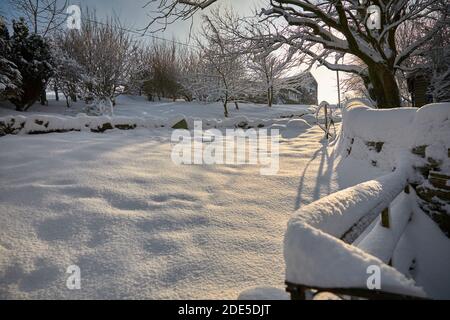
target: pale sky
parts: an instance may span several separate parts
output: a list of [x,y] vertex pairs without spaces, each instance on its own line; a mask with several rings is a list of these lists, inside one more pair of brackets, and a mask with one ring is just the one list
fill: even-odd
[[[107,16],[117,15],[126,27],[132,29],[141,29],[147,24],[152,14],[152,9],[158,1],[151,6],[143,8],[146,3],[151,0],[68,0],[69,5],[74,4],[79,5],[82,9],[87,6],[91,9],[95,9],[97,14],[100,19]],[[330,71],[324,67],[313,68],[312,73],[318,82],[319,88],[319,102],[325,100],[331,103],[337,103],[337,93],[336,72]],[[168,39],[176,38],[185,43],[189,37],[190,26],[190,22],[186,21],[180,21],[168,27],[166,31],[158,33],[158,35]],[[227,2],[239,15],[252,15],[253,9],[262,7],[261,3],[268,3],[264,0],[221,0],[220,3]],[[12,14],[7,2],[10,0],[0,0],[1,4],[1,10],[7,14]],[[194,30],[200,19],[199,14],[195,21]]]

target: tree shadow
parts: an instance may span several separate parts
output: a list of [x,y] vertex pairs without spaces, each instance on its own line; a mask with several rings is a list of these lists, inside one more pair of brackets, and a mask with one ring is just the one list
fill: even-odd
[[[298,210],[302,204],[306,204],[310,202],[318,200],[322,195],[324,193],[329,195],[332,191],[331,185],[333,174],[333,167],[334,157],[330,153],[328,140],[321,140],[322,146],[317,150],[316,150],[311,159],[304,168],[300,178],[294,210]],[[308,191],[305,187],[306,180],[308,179],[308,173],[311,166],[315,161],[320,161],[317,171],[314,186],[312,193],[312,198],[309,202],[305,194]]]

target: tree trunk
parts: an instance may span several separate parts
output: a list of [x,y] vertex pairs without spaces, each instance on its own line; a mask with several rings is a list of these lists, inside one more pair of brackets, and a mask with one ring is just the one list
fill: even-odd
[[77,97],[76,93],[72,91],[72,92],[69,93],[69,97],[70,97],[72,101],[76,103],[77,101]]
[[236,110],[239,110],[239,106],[237,101],[234,102]]
[[56,84],[54,85],[55,99],[57,101],[59,101],[59,94],[57,85]]
[[401,106],[400,99],[400,93],[396,79],[393,71],[389,70],[386,66],[374,65],[368,67],[370,82],[370,86],[368,89],[370,95],[373,100],[376,101],[377,107],[381,109],[390,108],[396,108]]
[[228,117],[229,113],[228,112],[227,106],[228,100],[228,98],[225,98],[223,103],[224,109],[224,116],[227,117]]
[[273,86],[271,86],[270,88],[269,86],[268,93],[268,101],[269,103],[268,102],[269,107],[272,107],[273,105],[274,93]]
[[328,139],[330,137],[329,132],[329,128],[328,111],[328,107],[327,103],[324,107],[325,123],[325,138]]
[[47,103],[47,92],[45,92],[45,89],[41,91],[41,95],[40,99],[41,101],[41,105],[45,106]]
[[41,106],[42,105],[47,105],[48,103],[46,95],[46,93],[45,86],[42,90],[41,88],[40,99]]

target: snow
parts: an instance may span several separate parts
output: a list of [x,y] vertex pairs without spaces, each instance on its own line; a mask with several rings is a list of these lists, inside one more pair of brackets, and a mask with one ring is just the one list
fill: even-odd
[[380,217],[374,221],[374,225],[370,230],[357,245],[357,247],[381,260],[385,263],[389,262],[400,238],[404,232],[407,225],[412,216],[412,204],[414,200],[411,196],[403,193],[395,199],[391,205],[389,213],[389,228],[386,228],[381,225],[381,219]]
[[[223,118],[221,103],[205,104],[199,103],[173,102],[153,103],[146,101],[143,97],[121,96],[118,100],[118,104],[114,109],[114,117],[111,111],[108,115],[98,116],[89,116],[84,113],[86,108],[80,103],[69,109],[62,106],[63,102],[51,101],[51,106],[33,106],[31,112],[19,112],[9,109],[7,104],[0,108],[0,124],[5,124],[9,127],[15,129],[15,134],[20,133],[67,131],[97,131],[101,128],[111,125],[133,127],[151,128],[171,127],[184,118],[187,122],[189,128],[193,128],[194,120],[203,120],[203,128],[234,128],[239,126],[248,128],[269,127],[273,124],[284,124],[282,134],[288,138],[297,137],[311,126],[305,120],[293,118],[311,114],[314,110],[311,106],[290,105],[286,106],[277,105],[270,108],[262,105],[246,104],[241,104],[240,110],[230,111],[230,118]],[[99,109],[109,111],[105,103],[99,102]],[[90,105],[88,109],[94,108]]]
[[[378,110],[369,108],[358,101],[350,103],[349,107],[343,111],[343,121],[348,124],[344,128],[340,138],[340,148],[348,149],[353,139],[351,150],[352,157],[362,160],[374,160],[379,167],[389,171],[397,165],[401,151],[408,150],[418,146],[429,145],[427,153],[434,152],[427,156],[442,158],[450,146],[449,135],[450,137],[450,103],[440,103],[430,104],[419,109],[413,108],[402,108]],[[378,153],[368,151],[366,142],[384,142],[383,149]]]
[[224,119],[199,119],[182,115],[178,115],[167,118],[147,118],[116,116],[88,116],[85,114],[79,114],[75,117],[33,114],[28,116],[19,115],[0,117],[0,136],[7,134],[22,134],[45,133],[75,131],[83,131],[102,132],[106,130],[119,129],[126,130],[138,128],[172,128],[181,121],[185,120],[188,128],[193,130],[195,121],[202,120],[202,128],[205,129],[217,128],[221,129],[232,128],[240,128],[244,129],[255,128],[265,128],[278,129],[282,132],[282,136],[287,139],[297,137],[311,127],[304,119],[284,120],[261,120],[257,119],[251,120],[244,116],[240,116]]
[[[291,219],[291,222],[300,221],[336,237],[340,237],[365,215],[369,214],[372,212],[378,213],[389,205],[389,204],[405,186],[407,177],[404,170],[399,170],[395,172],[381,177],[374,180],[367,181],[326,196],[315,202],[303,207],[295,213]],[[292,236],[287,233],[286,237]]]
[[[114,116],[136,117],[143,118],[147,117],[158,118],[168,118],[177,115],[186,115],[194,118],[209,119],[224,119],[222,103],[185,102],[166,100],[151,102],[147,101],[146,97],[122,95],[117,97],[114,112]],[[288,117],[294,115],[301,115],[312,111],[315,107],[308,105],[275,105],[269,109],[267,105],[249,104],[239,104],[240,110],[235,110],[234,104],[230,104],[229,109],[230,117],[243,116],[253,119],[274,119],[283,116]],[[85,106],[83,102],[74,103],[71,108],[66,108],[64,100],[57,102],[53,100],[52,93],[48,93],[49,106],[34,105],[25,113],[12,110],[13,106],[4,102],[0,105],[0,117],[15,114],[28,115],[32,114],[61,115],[75,116],[80,113],[84,113]]]
[[[113,117],[90,117],[82,114],[82,103],[75,104],[70,110],[51,100],[49,106],[33,106],[28,113],[16,112],[6,105],[0,107],[2,121],[14,120],[18,129],[24,123],[23,133],[53,128],[79,128],[81,132],[51,133],[43,135],[7,135],[0,138],[0,271],[0,298],[64,298],[203,299],[207,298],[242,299],[287,299],[283,284],[285,280],[318,286],[365,287],[367,266],[374,264],[382,269],[382,290],[423,296],[450,297],[449,292],[450,242],[433,222],[402,193],[391,205],[392,230],[383,230],[377,218],[351,246],[337,239],[365,213],[383,209],[401,190],[410,171],[400,164],[418,161],[402,151],[430,142],[426,157],[443,158],[443,147],[448,147],[448,103],[422,109],[372,110],[356,105],[343,114],[344,128],[334,143],[328,144],[323,138],[323,132],[317,125],[310,106],[274,106],[270,108],[260,105],[240,104],[240,110],[230,109],[231,117],[225,120],[221,103],[149,102],[140,97],[123,96],[118,98]],[[260,124],[280,131],[280,173],[274,176],[261,176],[259,166],[233,165],[177,166],[170,159],[172,146],[169,126],[184,118],[190,126],[195,119],[203,119],[204,128],[229,128],[245,124],[255,127]],[[82,290],[66,289],[66,268],[74,263],[81,268]],[[134,130],[110,130],[103,134],[89,132],[108,122],[112,124],[137,124]],[[368,148],[367,141],[385,143],[379,153]],[[393,268],[385,264],[390,254]]]
[[[428,105],[420,109],[405,108],[386,110],[375,110],[356,102],[344,110],[342,130],[331,151],[335,163],[334,168],[348,179],[355,160],[361,161],[383,170],[385,174],[332,194],[301,208],[290,219],[285,237],[286,280],[300,284],[323,287],[365,287],[365,268],[372,263],[379,265],[382,270],[384,290],[415,295],[420,294],[440,298],[450,296],[449,286],[450,278],[445,268],[450,262],[450,241],[416,204],[414,191],[409,195],[401,191],[406,184],[417,179],[414,167],[433,159],[440,162],[440,168],[445,171],[450,167],[447,152],[450,142],[450,103]],[[358,236],[351,247],[339,239],[344,233],[347,241],[347,232],[360,218],[373,215],[379,216],[364,230],[356,230]],[[381,225],[379,214],[389,205],[389,230]],[[424,159],[410,152],[416,146],[426,146]],[[413,281],[405,277],[413,278],[425,290],[419,290]],[[381,143],[381,149],[377,150],[373,143]],[[395,269],[386,265],[390,261]]]
[[349,136],[356,136],[367,141],[395,141],[406,138],[405,132],[399,132],[399,128],[406,127],[413,122],[417,109],[415,108],[401,108],[381,110],[376,109],[372,109],[366,106],[359,104],[354,105],[344,109],[343,116],[346,123],[351,124],[344,128],[344,135]]
[[[424,287],[428,295],[436,299],[449,299],[450,295],[449,290],[450,276],[448,272],[450,269],[450,240],[440,230],[434,221],[432,221],[414,202],[412,205],[412,218],[401,238],[392,258],[394,266],[408,276],[413,277],[418,285]],[[413,262],[412,266],[410,262]]]
[[[286,224],[293,210],[338,189],[344,180],[333,172],[322,140],[323,132],[316,127],[311,127],[295,138],[281,139],[280,154],[280,173],[275,176],[261,176],[259,166],[177,166],[171,162],[171,131],[166,128],[151,129],[139,128],[127,131],[112,130],[104,134],[85,132],[53,133],[42,135],[8,135],[0,138],[0,174],[2,181],[0,188],[0,298],[84,298],[187,299],[216,298],[235,299],[246,287],[269,286],[283,290],[284,270],[282,243]],[[66,289],[67,267],[76,263],[81,269],[81,290]],[[280,119],[275,108],[258,117],[287,124],[291,119]],[[366,178],[364,173],[358,182]],[[166,113],[167,120],[173,115]]]
[[290,300],[290,295],[285,291],[278,288],[268,287],[257,287],[253,288],[247,289],[240,293],[237,300]]
[[288,225],[285,240],[286,281],[294,283],[324,288],[367,288],[368,266],[379,266],[381,276],[381,290],[394,293],[418,296],[425,296],[424,291],[414,285],[414,281],[408,279],[393,268],[388,266],[378,259],[353,246],[347,244],[328,234],[301,221],[291,220]]
[[[194,105],[178,103],[166,103],[171,109],[164,113],[164,119],[175,122],[186,109],[212,108],[205,122],[228,124],[257,118],[264,119],[268,125],[277,124],[299,133],[293,138],[282,138],[280,153],[280,175],[261,177],[256,166],[175,166],[170,160],[170,131],[165,128],[110,132],[102,135],[87,132],[55,133],[33,136],[6,136],[0,139],[2,188],[0,211],[3,230],[0,242],[3,253],[0,266],[1,297],[80,298],[234,298],[247,287],[272,285],[282,291],[284,263],[282,256],[282,240],[286,224],[292,210],[352,183],[333,171],[321,130],[305,122],[279,116],[291,116],[298,106],[274,107],[261,113],[261,106],[242,106],[239,115],[231,119],[214,119],[221,111],[217,105]],[[70,263],[81,266],[83,290],[78,293],[65,289],[65,269]],[[78,116],[88,121],[123,120],[120,102],[114,118]],[[156,104],[143,105],[142,101],[132,106],[122,105],[124,109],[152,110],[146,116],[163,112],[150,109]],[[367,170],[361,168],[360,173],[351,177],[358,183],[367,177]],[[47,119],[66,121],[71,117],[52,113]],[[24,113],[33,119],[42,118],[45,113]],[[380,173],[371,170],[373,177]],[[284,190],[276,194],[272,190]]]

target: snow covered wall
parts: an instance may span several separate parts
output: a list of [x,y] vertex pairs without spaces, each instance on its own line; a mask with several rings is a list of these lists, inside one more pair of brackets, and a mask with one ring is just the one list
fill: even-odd
[[288,128],[292,126],[298,126],[300,121],[309,126],[304,120],[299,118],[304,117],[313,123],[316,119],[311,119],[313,110],[300,110],[295,114],[291,112],[283,112],[278,115],[279,119],[250,119],[245,116],[236,116],[224,119],[203,119],[198,117],[186,116],[182,114],[171,116],[170,118],[158,117],[139,117],[117,116],[89,116],[85,114],[80,114],[73,116],[33,114],[25,116],[23,115],[12,115],[4,117],[0,117],[0,137],[9,134],[40,134],[58,132],[83,131],[102,132],[113,129],[126,130],[141,128],[153,129],[158,128],[172,128],[182,120],[186,121],[187,129],[194,129],[194,121],[201,120],[203,129],[207,129],[216,128],[220,129],[229,128],[240,128],[244,129],[270,127],[278,124],[278,121],[284,121],[280,128]]
[[343,111],[343,126],[336,150],[343,160],[348,157],[360,160],[366,161],[371,165],[390,172],[400,165],[406,163],[413,169],[413,173],[408,177],[408,181],[414,188],[417,193],[420,206],[440,227],[445,234],[450,238],[450,188],[446,185],[450,171],[450,103],[444,103],[430,104],[419,109],[411,108],[403,108],[384,110],[372,109],[354,101]]
[[419,109],[413,108],[381,109],[372,109],[358,102],[352,102],[343,110],[343,124],[338,149],[344,158],[350,155],[354,158],[368,161],[373,165],[389,171],[396,167],[397,162],[406,160],[405,157],[412,161],[415,166],[420,166],[425,163],[414,158],[410,151],[427,147],[427,156],[445,165],[441,170],[448,170],[448,148],[450,148],[450,103],[444,103],[430,104]]

